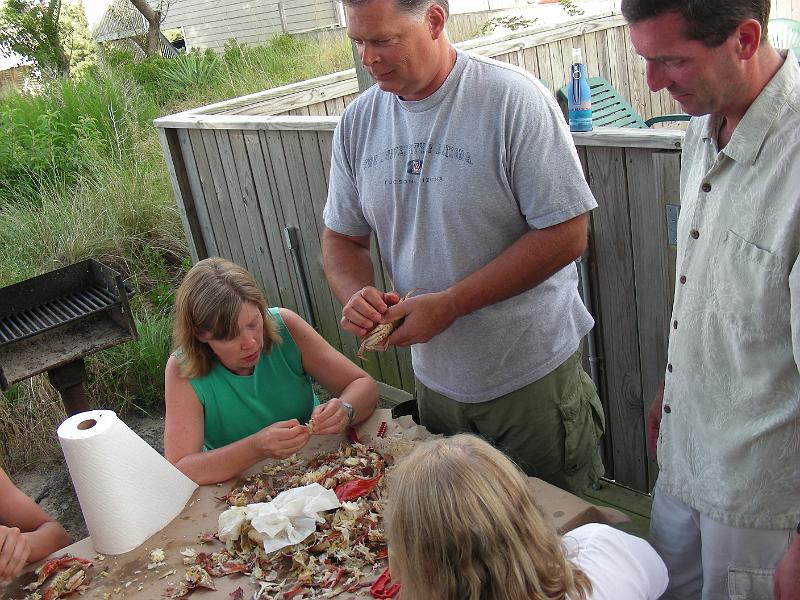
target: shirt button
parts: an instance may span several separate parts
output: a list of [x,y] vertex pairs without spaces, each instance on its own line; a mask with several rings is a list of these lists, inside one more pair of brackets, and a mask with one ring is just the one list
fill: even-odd
[[668,363],[667,368],[668,372],[672,373],[673,371],[673,367],[671,363]]
[[679,321],[675,320],[673,322],[673,328],[676,329],[678,328],[678,322]]
[[669,404],[663,406],[664,413],[668,414],[671,413],[671,408]]
[[679,281],[681,284],[685,284],[686,282],[686,277],[687,276],[684,275],[680,276]]
[[699,231],[695,229],[692,229],[690,232],[690,236],[694,239],[698,239],[700,234],[699,235]]
[[704,182],[701,187],[701,190],[706,193],[711,191],[711,184],[707,182]]

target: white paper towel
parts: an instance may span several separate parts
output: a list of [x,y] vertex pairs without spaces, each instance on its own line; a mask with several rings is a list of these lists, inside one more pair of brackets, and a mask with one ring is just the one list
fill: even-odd
[[60,425],[57,432],[93,545],[97,552],[105,554],[120,554],[134,549],[165,526],[180,513],[198,485],[182,473],[122,422],[112,410],[93,410],[74,415]]
[[232,507],[223,512],[218,518],[218,538],[224,542],[237,540],[240,536],[242,526],[248,521],[259,535],[250,534],[251,539],[263,543],[264,549],[268,553],[299,543],[315,531],[317,523],[325,520],[319,513],[341,507],[341,505],[334,491],[326,488],[316,482],[308,485],[283,491],[270,502],[249,504],[245,507]]

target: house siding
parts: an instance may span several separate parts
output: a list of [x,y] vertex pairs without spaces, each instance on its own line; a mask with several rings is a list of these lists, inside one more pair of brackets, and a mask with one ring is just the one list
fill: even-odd
[[171,5],[162,27],[166,29],[183,27],[187,48],[213,49],[220,52],[228,40],[234,37],[239,43],[256,44],[267,42],[275,35],[283,32],[294,33],[312,29],[339,25],[336,0],[321,0],[235,1],[223,4],[213,0],[175,0]]

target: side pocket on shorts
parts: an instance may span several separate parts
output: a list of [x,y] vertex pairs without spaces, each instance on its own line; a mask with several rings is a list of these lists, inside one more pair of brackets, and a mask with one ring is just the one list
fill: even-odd
[[559,407],[565,432],[565,443],[564,466],[566,473],[574,473],[592,460],[604,431],[604,417],[600,403],[590,381],[587,386],[588,376],[582,375],[581,379],[573,392],[561,400]]
[[772,600],[773,596],[773,569],[732,567],[728,568],[728,591],[730,600]]

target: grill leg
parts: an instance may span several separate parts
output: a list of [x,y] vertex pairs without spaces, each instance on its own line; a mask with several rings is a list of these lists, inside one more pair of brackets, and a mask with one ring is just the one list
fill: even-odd
[[47,372],[52,385],[59,391],[68,416],[83,412],[90,410],[88,399],[83,386],[83,382],[85,378],[85,366],[83,358],[79,359],[56,368],[52,369]]

